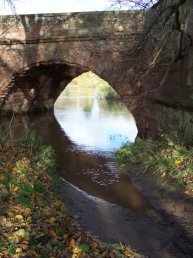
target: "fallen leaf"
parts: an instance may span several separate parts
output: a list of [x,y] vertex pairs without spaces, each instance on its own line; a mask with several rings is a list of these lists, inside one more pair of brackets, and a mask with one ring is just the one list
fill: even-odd
[[184,193],[189,196],[193,196],[193,192],[191,191],[186,190]]
[[23,237],[27,234],[26,233],[24,229],[20,229],[14,233],[17,234],[15,235],[22,237]]
[[92,250],[96,250],[98,247],[98,243],[94,242],[91,244],[91,246]]
[[21,215],[16,215],[15,218],[19,220],[22,220],[23,218],[23,216]]
[[22,248],[17,248],[15,252],[18,253],[22,252]]
[[56,222],[56,218],[55,217],[52,217],[46,221],[51,224]]
[[57,235],[55,231],[54,230],[50,230],[50,232],[51,236],[55,238],[56,236],[57,238]]
[[73,239],[71,239],[69,245],[70,248],[75,247],[75,240]]

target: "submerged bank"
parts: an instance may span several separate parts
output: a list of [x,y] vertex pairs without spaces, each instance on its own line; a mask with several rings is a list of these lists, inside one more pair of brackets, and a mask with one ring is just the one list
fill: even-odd
[[43,144],[39,138],[32,136],[28,136],[18,140],[11,139],[10,136],[0,136],[0,187],[1,191],[0,198],[0,204],[1,208],[0,213],[0,257],[20,257],[24,256],[33,257],[126,257],[144,257],[141,255],[133,252],[128,246],[118,245],[108,245],[100,241],[89,234],[82,231],[74,217],[70,215],[68,209],[61,201],[55,190],[59,185],[59,179],[57,175],[57,165],[55,161],[55,154],[52,148]]

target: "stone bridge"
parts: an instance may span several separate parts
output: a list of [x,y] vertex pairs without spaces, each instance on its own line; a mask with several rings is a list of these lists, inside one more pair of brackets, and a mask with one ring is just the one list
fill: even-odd
[[[105,80],[122,96],[126,94],[126,87],[129,91],[128,85],[124,85],[124,79],[126,75],[133,76],[133,67],[135,64],[135,58],[130,58],[125,66],[126,58],[124,55],[124,45],[129,45],[132,49],[138,40],[143,30],[143,16],[137,12],[90,12],[85,13],[42,14],[38,15],[26,15],[2,17],[2,38],[0,44],[0,71],[1,75],[0,88],[0,108],[1,114],[6,113],[24,113],[52,109],[54,102],[70,81],[74,78],[87,71],[91,71]],[[122,52],[116,51],[122,47]]]
[[[0,114],[16,114],[27,113],[45,110],[52,110],[56,99],[72,79],[87,71],[91,71],[106,81],[117,91],[128,107],[132,96],[136,97],[133,112],[140,136],[155,136],[159,128],[179,129],[185,133],[193,140],[193,117],[192,113],[193,107],[193,47],[191,46],[186,52],[185,58],[174,64],[161,88],[159,86],[163,76],[163,65],[153,71],[135,84],[130,84],[130,79],[134,78],[139,71],[140,63],[138,52],[132,50],[138,49],[144,30],[145,19],[141,12],[134,11],[130,12],[100,12],[22,15],[18,16],[0,16],[0,75]],[[193,25],[192,20],[193,14],[192,1],[188,1],[189,6],[182,9],[181,19],[189,34],[193,36]],[[146,92],[156,92],[155,96],[150,95]]]

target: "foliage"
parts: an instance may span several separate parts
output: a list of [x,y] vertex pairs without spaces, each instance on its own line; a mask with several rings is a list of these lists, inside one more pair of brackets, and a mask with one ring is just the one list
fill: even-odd
[[57,168],[54,150],[49,146],[45,146],[39,137],[33,135],[17,140],[12,139],[6,136],[0,138],[0,235],[0,257],[73,257],[143,257],[133,252],[129,247],[120,245],[114,246],[106,245],[90,235],[81,231],[77,222],[70,214],[64,204],[60,201],[59,196],[52,190],[58,186],[59,180],[57,174]]
[[137,139],[133,145],[126,145],[117,152],[117,160],[119,164],[124,164],[129,166],[132,168],[138,166],[142,169],[143,172],[152,174],[152,173],[156,176],[158,181],[163,185],[167,183],[170,187],[170,191],[175,190],[182,190],[189,195],[193,195],[193,147],[187,147],[182,144],[177,137],[169,137],[163,136],[158,140],[147,139],[145,140]]
[[86,72],[72,80],[72,81],[66,88],[63,92],[62,95],[69,96],[93,96],[105,98],[110,99],[119,99],[120,97],[108,83],[90,71],[91,72]]
[[110,85],[101,84],[99,87],[98,91],[98,95],[99,97],[103,97],[110,100],[115,100],[120,99],[120,97]]

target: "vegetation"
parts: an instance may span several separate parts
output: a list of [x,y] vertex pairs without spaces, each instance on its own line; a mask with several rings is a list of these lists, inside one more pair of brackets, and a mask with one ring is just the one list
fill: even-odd
[[60,200],[58,195],[54,191],[57,186],[58,189],[59,180],[57,174],[57,166],[55,160],[55,154],[53,150],[50,146],[45,146],[39,138],[34,136],[30,136],[17,140],[6,137],[0,137],[0,238],[0,257],[74,257],[143,257],[133,252],[129,247],[120,245],[108,245],[101,242],[89,234],[81,231],[75,219],[70,215],[68,210]]
[[170,137],[163,137],[158,140],[147,139],[145,140],[137,139],[133,145],[126,145],[117,152],[117,160],[119,164],[128,166],[132,169],[136,168],[136,167],[140,168],[143,173],[151,175],[154,175],[158,184],[163,187],[166,186],[169,191],[182,190],[187,194],[193,196],[193,147],[187,147],[182,144],[177,138],[174,139]]
[[79,76],[73,80],[72,81],[63,92],[62,95],[69,96],[94,96],[102,98],[111,99],[119,99],[119,96],[107,82],[103,80],[93,73],[91,72],[86,72]]
[[120,97],[113,89],[109,84],[108,86],[103,83],[102,82],[98,89],[98,97],[107,98],[105,99],[112,100],[116,100],[120,99]]

